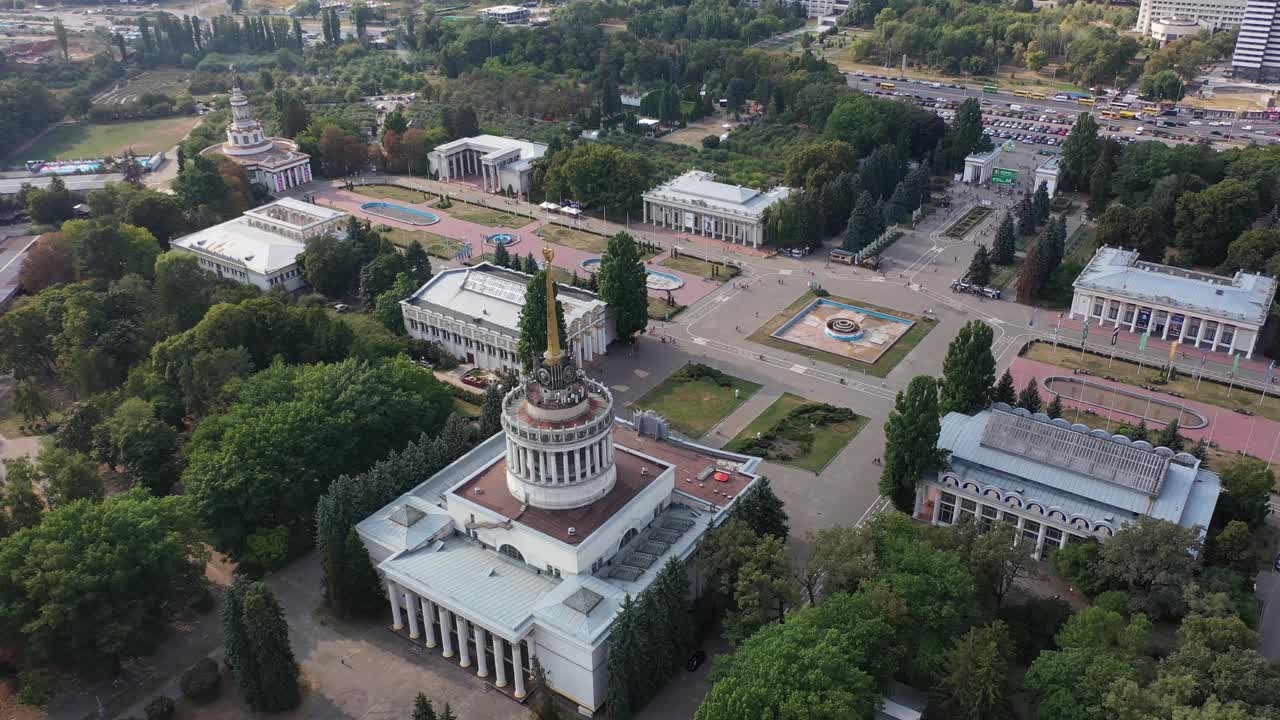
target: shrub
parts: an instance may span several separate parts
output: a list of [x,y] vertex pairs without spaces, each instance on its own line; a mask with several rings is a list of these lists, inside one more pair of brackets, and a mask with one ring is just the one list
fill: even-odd
[[174,700],[164,695],[155,697],[145,705],[145,714],[146,720],[172,720],[175,712],[175,705]]
[[690,363],[671,375],[672,379],[682,382],[690,382],[702,380],[713,383],[721,387],[732,388],[732,377],[712,367],[699,363]]
[[703,148],[708,149],[715,149],[720,147],[720,136],[712,134],[704,137],[701,142]]
[[17,695],[18,702],[23,704],[37,706],[44,706],[51,700],[57,688],[57,677],[46,670],[31,670],[19,674],[18,679],[20,688]]
[[207,704],[219,697],[221,674],[218,664],[213,660],[207,657],[200,660],[183,674],[180,681],[180,688],[185,697],[198,704]]
[[196,612],[202,614],[207,613],[213,609],[214,605],[214,598],[212,593],[208,587],[204,587],[191,601],[190,608]]

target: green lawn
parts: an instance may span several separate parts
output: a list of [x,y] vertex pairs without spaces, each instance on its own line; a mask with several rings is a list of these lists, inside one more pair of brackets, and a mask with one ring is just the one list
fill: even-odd
[[433,233],[417,230],[409,230],[383,225],[376,225],[375,230],[391,243],[406,248],[416,239],[430,255],[444,259],[453,259],[461,248],[461,242]]
[[98,158],[123,155],[128,149],[139,155],[148,155],[171,149],[196,125],[197,119],[188,115],[168,118],[96,124],[82,123],[55,128],[22,153],[25,158],[50,160],[57,159]]
[[749,336],[749,340],[782,351],[795,353],[807,350],[824,361],[873,376],[883,378],[929,334],[937,323],[935,319],[916,315],[891,308],[887,308],[857,299],[828,295],[825,299],[848,304],[914,321],[907,333],[902,337],[873,364],[869,364],[813,348],[808,348],[771,336],[774,332],[819,296],[811,292],[807,292]]
[[454,199],[450,199],[451,206],[442,210],[451,217],[495,228],[519,228],[533,222],[532,218],[470,204]]
[[[788,459],[768,458],[772,461],[810,471],[819,474],[826,466],[858,433],[868,423],[868,418],[860,415],[852,422],[821,426],[815,429],[813,443],[809,452]],[[790,393],[784,393],[724,447],[729,450],[737,451],[758,434],[765,434],[796,408],[815,402]]]
[[391,200],[413,204],[431,203],[436,197],[418,190],[395,185],[378,184],[380,185],[363,185],[355,186],[352,191],[357,194],[376,199]]
[[701,438],[760,388],[758,384],[728,375],[724,376],[730,386],[726,387],[707,379],[685,380],[678,376],[695,365],[686,365],[634,403],[633,407],[640,409],[652,409],[665,417],[676,430],[693,439]]
[[538,236],[556,244],[596,254],[603,254],[607,246],[608,238],[601,235],[556,225],[547,225],[535,232]]
[[[1136,386],[1147,385],[1163,371],[1150,363],[1144,364],[1140,370],[1138,364],[1117,358],[1112,361],[1109,357],[1086,352],[1082,360],[1080,351],[1059,347],[1056,351],[1051,343],[1036,342],[1027,346],[1022,354],[1025,358],[1069,369],[1083,368],[1095,375],[1108,377],[1116,381]],[[1247,409],[1271,420],[1280,421],[1280,399],[1269,393],[1260,406],[1261,393],[1251,390],[1222,384],[1205,379],[1198,388],[1195,376],[1180,372],[1176,380],[1155,387],[1160,391],[1176,393],[1187,399],[1227,409]]]
[[479,417],[483,411],[481,407],[457,397],[453,399],[453,406],[454,410],[468,417]]
[[683,310],[686,306],[677,304],[673,307],[668,305],[665,298],[656,298],[649,295],[648,300],[647,314],[650,319],[659,320],[666,320],[674,317]]
[[711,277],[712,267],[719,267],[719,273],[715,279],[724,282],[738,275],[740,271],[736,267],[715,263],[710,263],[688,254],[682,254],[678,257],[673,258],[669,257],[661,261],[660,265],[699,277]]

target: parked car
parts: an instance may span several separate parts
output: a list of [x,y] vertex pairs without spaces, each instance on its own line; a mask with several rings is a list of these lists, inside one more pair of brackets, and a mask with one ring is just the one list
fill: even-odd
[[686,667],[687,671],[692,672],[697,670],[706,659],[706,655],[705,651],[698,649],[693,652],[689,658]]

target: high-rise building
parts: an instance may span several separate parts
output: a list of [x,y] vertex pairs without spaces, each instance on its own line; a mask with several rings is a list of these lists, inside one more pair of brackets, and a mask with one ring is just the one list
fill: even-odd
[[1280,82],[1280,0],[1249,0],[1237,39],[1232,64],[1235,77],[1257,82]]

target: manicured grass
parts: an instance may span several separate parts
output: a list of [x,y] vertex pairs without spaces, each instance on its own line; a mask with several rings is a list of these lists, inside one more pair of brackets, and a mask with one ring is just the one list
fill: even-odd
[[[860,415],[851,422],[822,426],[814,429],[814,441],[808,453],[787,460],[771,459],[772,462],[796,467],[819,474],[826,466],[858,433],[868,423],[868,418]],[[797,408],[815,402],[790,393],[784,393],[724,447],[735,452],[759,434],[766,434],[791,412]]]
[[56,159],[88,159],[122,155],[129,149],[139,156],[169,150],[182,139],[199,120],[188,116],[166,118],[98,124],[82,123],[55,128],[23,152],[24,158],[49,160]]
[[375,230],[390,242],[398,246],[408,248],[416,239],[430,255],[444,259],[453,259],[462,246],[461,242],[436,234],[424,231],[403,229],[385,225],[376,225]]
[[604,254],[609,239],[601,235],[556,225],[547,225],[535,232],[538,236],[559,245],[597,254]]
[[761,388],[759,384],[726,375],[729,387],[722,386],[708,379],[682,380],[678,378],[682,371],[693,366],[687,365],[632,404],[636,409],[652,409],[665,417],[676,430],[695,440],[705,435],[743,402]]
[[[828,362],[873,376],[883,378],[929,334],[937,323],[935,319],[916,315],[891,308],[887,308],[857,299],[828,295],[826,299],[911,320],[915,323],[892,347],[883,353],[875,363],[869,364],[814,348],[807,348],[808,352]],[[818,297],[813,292],[807,292],[749,336],[749,340],[781,351],[794,353],[806,351],[805,347],[771,336],[775,331]]]
[[533,222],[532,218],[470,204],[451,198],[449,207],[441,209],[442,211],[455,218],[495,228],[520,228]]
[[1037,342],[1029,345],[1021,355],[1025,358],[1069,369],[1083,368],[1100,377],[1109,377],[1118,382],[1137,386],[1152,385],[1162,392],[1174,392],[1188,399],[1228,409],[1246,409],[1268,419],[1280,421],[1280,399],[1269,392],[1260,407],[1261,393],[1237,386],[1230,390],[1230,397],[1226,397],[1230,386],[1205,379],[1197,390],[1195,376],[1180,372],[1178,378],[1164,385],[1153,385],[1151,381],[1162,371],[1148,363],[1139,370],[1139,364],[1116,358],[1112,363],[1108,357],[1085,352],[1083,359],[1078,349],[1059,347],[1056,353],[1051,343]]
[[663,260],[659,264],[666,267],[700,277],[711,277],[712,267],[719,267],[719,273],[714,279],[723,282],[735,277],[739,274],[738,268],[728,265],[713,263],[686,254],[673,258],[669,257]]
[[363,185],[355,186],[352,191],[357,194],[376,199],[391,200],[413,204],[431,203],[436,197],[415,189],[392,185],[378,184],[380,185]]
[[483,409],[479,406],[461,399],[456,396],[453,401],[453,406],[454,410],[468,417],[479,417]]
[[668,305],[665,298],[656,298],[649,295],[648,300],[647,314],[649,318],[655,320],[667,320],[673,318],[687,306],[676,304],[675,307]]

